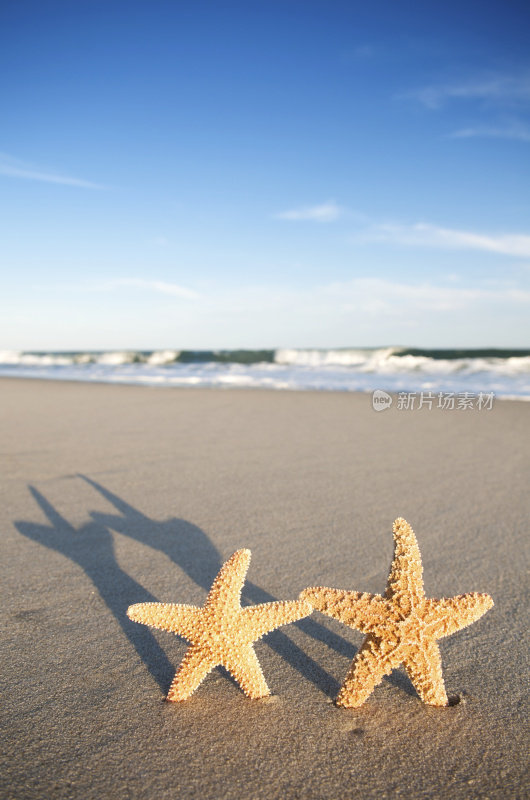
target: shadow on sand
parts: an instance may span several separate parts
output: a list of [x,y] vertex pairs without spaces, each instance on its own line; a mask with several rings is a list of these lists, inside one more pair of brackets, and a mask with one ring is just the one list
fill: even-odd
[[[163,692],[167,692],[176,668],[169,660],[150,630],[129,620],[125,612],[130,604],[160,600],[166,602],[185,602],[185,598],[155,598],[120,567],[115,556],[112,530],[161,552],[182,569],[199,586],[207,592],[228,553],[223,558],[205,532],[186,520],[174,518],[161,522],[151,519],[100,484],[81,474],[82,478],[113,506],[117,514],[90,513],[92,520],[76,530],[37,489],[30,485],[29,490],[48,520],[49,525],[17,520],[14,525],[21,534],[69,558],[80,566],[91,580],[128,639]],[[293,642],[282,630],[276,629],[262,640],[283,659],[330,697],[335,697],[340,684]],[[357,649],[311,617],[293,623],[307,635],[351,659]],[[250,581],[245,581],[242,594],[243,604],[272,602],[278,599]],[[407,693],[415,693],[404,676],[396,674],[389,679]]]

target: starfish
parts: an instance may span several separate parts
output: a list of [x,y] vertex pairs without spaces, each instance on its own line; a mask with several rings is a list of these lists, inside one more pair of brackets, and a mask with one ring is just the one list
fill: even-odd
[[409,524],[402,518],[397,518],[393,525],[394,541],[394,555],[384,596],[312,586],[301,593],[299,598],[309,600],[313,607],[366,634],[364,641],[353,662],[336,700],[337,705],[345,707],[360,707],[387,673],[402,664],[420,697],[425,703],[436,706],[447,706],[448,702],[443,679],[440,654],[437,639],[450,635],[479,619],[494,603],[488,594],[470,593],[449,598],[437,599],[426,598],[424,593],[421,556],[415,535]]
[[311,605],[305,600],[272,602],[242,608],[240,604],[241,592],[252,555],[248,549],[239,549],[224,563],[213,583],[203,607],[179,604],[143,603],[130,606],[127,611],[129,618],[137,622],[179,634],[191,643],[169,689],[167,700],[176,702],[188,699],[210,671],[218,665],[223,665],[239,684],[246,695],[255,699],[271,694],[252,645],[265,634],[280,626],[308,616],[312,611]]

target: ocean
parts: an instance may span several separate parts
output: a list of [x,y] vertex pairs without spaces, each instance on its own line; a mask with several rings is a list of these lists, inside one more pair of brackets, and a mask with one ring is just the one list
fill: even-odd
[[495,397],[530,400],[530,350],[496,349],[422,349],[398,347],[379,348],[224,350],[195,351],[185,350],[78,352],[28,352],[0,351],[0,376],[164,386],[236,387],[293,390],[419,392],[452,392],[493,393]]

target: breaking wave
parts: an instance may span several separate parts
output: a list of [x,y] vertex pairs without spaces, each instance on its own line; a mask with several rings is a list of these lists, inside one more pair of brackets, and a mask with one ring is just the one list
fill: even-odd
[[25,377],[180,386],[237,386],[294,389],[349,390],[370,391],[378,388],[390,391],[440,390],[447,391],[494,391],[498,396],[530,398],[530,349],[428,349],[388,347],[384,348],[189,350],[38,352],[0,351],[0,376]]

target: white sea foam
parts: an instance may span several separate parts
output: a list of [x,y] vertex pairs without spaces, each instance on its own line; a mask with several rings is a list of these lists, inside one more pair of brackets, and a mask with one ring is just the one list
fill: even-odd
[[154,365],[168,364],[174,362],[181,352],[177,350],[168,350],[148,352],[123,350],[125,351],[55,353],[37,353],[14,351],[0,351],[0,365],[41,366],[64,366],[78,364],[99,364],[115,366],[136,363],[146,363]]
[[147,358],[147,363],[152,365],[156,365],[169,364],[175,362],[179,355],[180,355],[180,351],[174,350],[165,350],[163,351],[155,351],[150,354]]
[[336,366],[348,366],[361,372],[390,373],[411,373],[416,372],[451,373],[468,372],[472,373],[491,372],[507,375],[530,373],[530,356],[515,356],[506,358],[490,357],[451,358],[446,359],[403,353],[401,348],[381,348],[379,349],[365,349],[305,350],[285,349],[276,351],[275,360],[276,364],[292,365],[316,368]]
[[315,349],[278,349],[275,353],[275,363],[314,367],[331,366],[345,366],[360,367],[370,364],[376,365],[382,362],[396,352],[396,348],[371,349],[327,349],[323,350]]
[[213,351],[209,353],[186,353],[180,361],[181,351],[169,350],[148,352],[128,351],[69,353],[26,353],[0,350],[0,376],[26,377],[168,386],[204,386],[315,390],[366,391],[381,389],[392,392],[409,391],[493,392],[499,397],[530,399],[530,356],[485,356],[454,358],[433,357],[408,353],[399,348],[373,349],[291,350],[240,352]]

